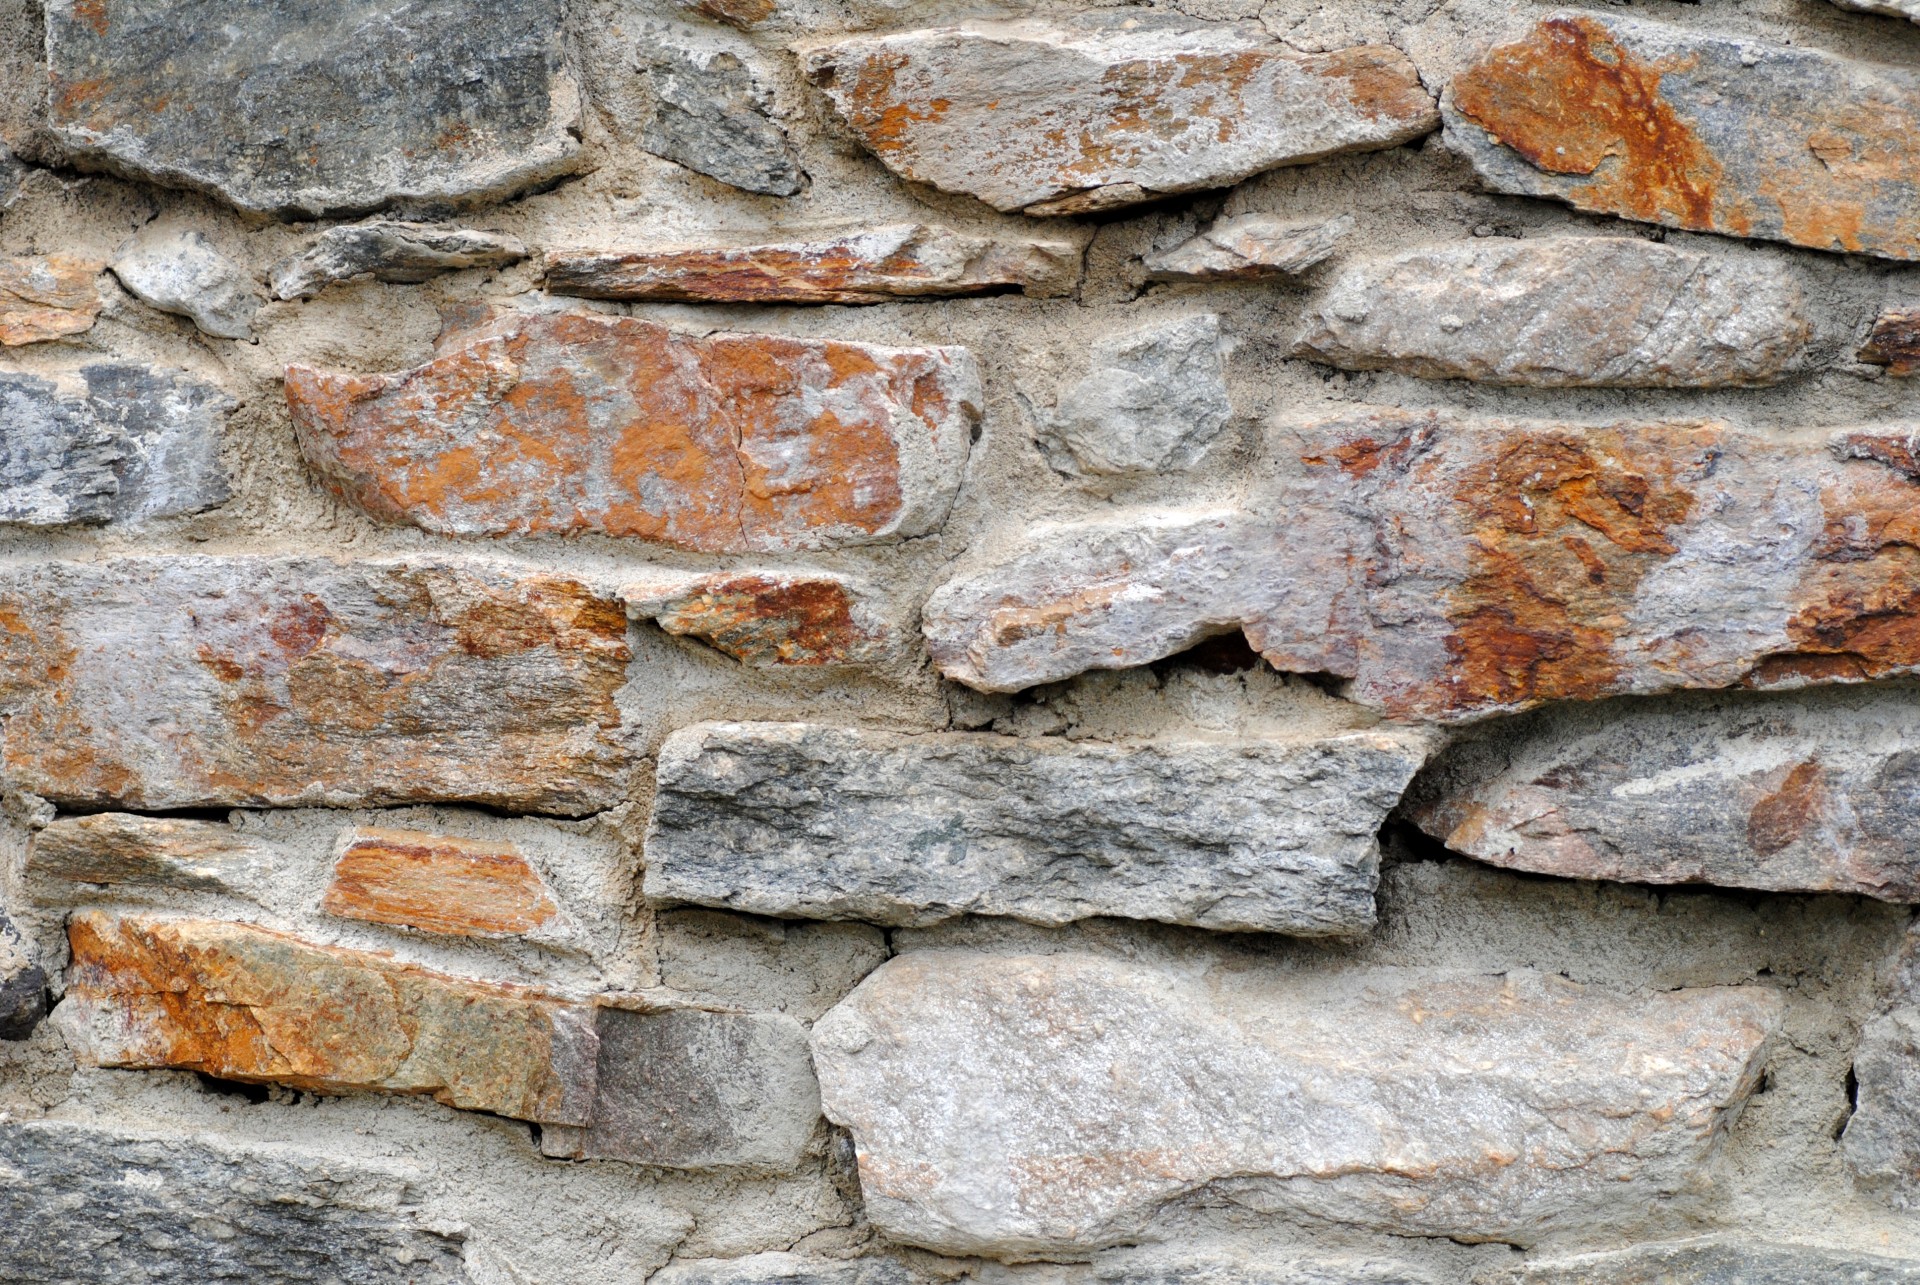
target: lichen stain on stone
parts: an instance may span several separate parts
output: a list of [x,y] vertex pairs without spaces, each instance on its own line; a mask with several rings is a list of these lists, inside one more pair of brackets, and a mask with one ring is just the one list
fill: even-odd
[[322,900],[322,910],[335,916],[410,928],[427,933],[456,936],[522,936],[552,921],[559,912],[543,882],[516,846],[392,828],[361,827],[344,835],[333,874]]

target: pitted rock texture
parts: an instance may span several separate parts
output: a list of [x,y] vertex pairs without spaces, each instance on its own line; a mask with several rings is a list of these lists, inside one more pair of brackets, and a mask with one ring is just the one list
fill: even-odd
[[307,0],[261,0],[240,23],[221,0],[53,0],[46,7],[50,126],[81,161],[154,182],[214,193],[244,210],[289,217],[370,211],[398,200],[477,200],[504,197],[569,171],[577,164],[580,91],[567,65],[562,0],[364,0],[351,4],[314,4]]
[[1920,370],[1920,308],[1887,307],[1876,316],[1868,336],[1856,355],[1861,362],[1886,367],[1890,376],[1905,378]]
[[1353,230],[1354,220],[1350,214],[1315,222],[1290,221],[1270,214],[1249,214],[1218,220],[1200,234],[1167,250],[1144,256],[1143,263],[1150,280],[1171,281],[1253,280],[1297,275],[1329,258],[1340,241]]
[[30,884],[45,891],[49,902],[73,898],[73,884],[96,885],[122,894],[140,888],[245,895],[270,864],[264,846],[223,823],[114,813],[60,817],[33,836],[24,868]]
[[1389,370],[1430,378],[1532,386],[1705,387],[1760,385],[1778,381],[1802,351],[1811,333],[1801,292],[1788,266],[1778,261],[1690,251],[1634,238],[1555,237],[1528,241],[1474,240],[1349,264],[1307,318],[1294,354],[1350,370]]
[[781,918],[855,919],[884,924],[924,924],[963,914],[1003,915],[1052,925],[1095,916],[1129,917],[1226,929],[1318,935],[1359,933],[1371,926],[1379,855],[1375,834],[1425,756],[1421,739],[1405,733],[1363,732],[1302,740],[1112,744],[957,733],[912,736],[803,724],[731,723],[685,728],[669,737],[660,753],[644,890],[655,901],[692,903]]
[[649,321],[597,315],[509,314],[449,338],[441,356],[412,372],[364,376],[292,366],[285,384],[303,454],[337,493],[377,517],[447,535],[603,533],[705,552],[786,551],[894,541],[939,529],[958,488],[983,400],[977,368],[967,350],[950,347],[895,348],[754,334],[679,335]]
[[1837,1285],[1909,1285],[1920,1280],[1920,1263],[1843,1248],[1706,1239],[1604,1252],[1555,1257],[1502,1272],[1477,1276],[1475,1285],[1814,1285],[1815,1281]]
[[31,947],[4,912],[0,910],[0,1040],[16,1041],[28,1038],[45,1015],[48,980]]
[[476,267],[496,268],[529,258],[530,250],[521,240],[503,234],[453,226],[380,220],[364,224],[330,228],[314,237],[305,249],[275,264],[268,275],[274,297],[281,300],[316,297],[329,284],[365,275],[390,283],[418,283],[444,273]]
[[261,557],[164,556],[91,564],[49,562],[0,573],[0,708],[6,715],[0,758],[13,783],[69,807],[167,809],[253,804],[333,806],[463,800],[511,809],[577,815],[611,807],[622,798],[629,761],[614,700],[630,658],[622,606],[563,576],[508,573],[475,564],[357,562]]
[[1192,468],[1233,415],[1226,379],[1225,350],[1217,315],[1200,314],[1105,339],[1092,346],[1091,368],[1083,378],[1060,393],[1054,410],[1037,437],[1051,464],[1061,472],[1107,475],[1151,473]]
[[1155,1212],[1212,1182],[1232,1179],[1237,1201],[1267,1212],[1357,1225],[1397,1234],[1526,1241],[1549,1232],[1603,1234],[1619,1215],[1671,1197],[1698,1178],[1728,1117],[1753,1089],[1783,1008],[1779,996],[1760,987],[1683,990],[1628,996],[1525,972],[1498,977],[1395,969],[1320,979],[1296,970],[1163,965],[1073,953],[1022,957],[925,950],[892,959],[815,1027],[814,1047],[827,1117],[854,1133],[867,1215],[888,1238],[949,1253],[1001,1256],[1081,1252],[1139,1238]]
[[651,620],[671,635],[692,637],[748,665],[771,668],[857,665],[882,661],[895,650],[895,633],[876,594],[858,582],[833,574],[742,571],[656,577],[623,585],[619,593],[632,617]]
[[1915,0],[1833,0],[1839,7],[1859,12],[1906,18],[1915,21],[1920,21],[1920,3]]
[[410,928],[424,933],[453,936],[524,936],[555,920],[560,912],[543,880],[515,845],[502,841],[481,841],[387,827],[355,827],[342,834],[331,879],[321,900],[321,909],[334,916]]
[[600,299],[754,303],[882,303],[898,298],[969,295],[1016,289],[1035,297],[1070,295],[1080,278],[1082,254],[1074,242],[979,236],[923,224],[898,224],[817,240],[734,246],[682,246],[624,251],[564,250],[546,255],[546,286],[554,294]]
[[1898,902],[1920,902],[1920,837],[1912,822],[1912,801],[1920,791],[1920,710],[1905,689],[1868,688],[1757,695],[1672,696],[1657,701],[1549,708],[1511,724],[1493,723],[1444,752],[1422,777],[1409,800],[1410,817],[1448,847],[1498,866],[1563,877],[1860,894]]
[[0,346],[17,347],[83,333],[92,328],[104,304],[96,283],[103,263],[65,254],[0,257]]
[[1498,46],[1451,81],[1442,99],[1447,144],[1470,160],[1482,181],[1494,191],[1559,199],[1577,208],[1682,229],[1773,240],[1821,250],[1859,252],[1903,261],[1920,258],[1920,158],[1910,143],[1920,124],[1920,73],[1806,49],[1708,34],[1608,14],[1562,10],[1543,19],[1519,40]]
[[656,155],[745,191],[783,197],[798,194],[804,182],[799,162],[783,130],[767,114],[767,93],[738,53],[677,39],[674,34],[655,30],[641,39],[636,64],[654,99],[654,115],[641,127],[640,144]]
[[1854,1107],[1841,1139],[1846,1166],[1858,1184],[1900,1209],[1920,1208],[1920,933],[1910,926],[1893,968],[1879,1011],[1863,1024],[1853,1059]]
[[321,946],[243,923],[115,916],[83,910],[68,923],[73,966],[57,1019],[82,1062],[101,1067],[183,1069],[244,1082],[281,1084],[321,1092],[368,1091],[428,1095],[448,1106],[561,1125],[584,1125],[592,1118],[596,1048],[592,1009],[523,987],[474,981],[395,962],[385,955]]
[[1132,204],[1166,194],[1226,186],[1267,169],[1399,145],[1434,131],[1439,118],[1410,61],[1392,46],[1359,46],[1324,54],[1298,55],[1250,26],[1199,23],[1171,15],[1130,13],[1001,22],[974,21],[955,27],[857,37],[806,51],[802,64],[862,145],[902,178],[977,197],[1001,211],[1065,215]]
[[947,676],[986,691],[1015,691],[1086,671],[1140,666],[1237,626],[1276,669],[1344,677],[1347,697],[1399,717],[1451,720],[1516,710],[1549,701],[1684,689],[1858,681],[1920,671],[1920,600],[1907,570],[1920,474],[1904,432],[1871,428],[1752,433],[1711,421],[1581,426],[1457,418],[1445,412],[1383,411],[1304,424],[1290,431],[1298,472],[1242,510],[1150,512],[1029,532],[1013,560],[951,580],[927,601],[924,627],[935,662]]
[[42,527],[111,522],[129,523],[196,513],[225,503],[231,494],[220,456],[226,418],[236,403],[219,389],[183,371],[115,362],[94,364],[54,377],[0,371],[0,524]]
[[428,1230],[410,1177],[358,1168],[333,1155],[321,1156],[279,1147],[246,1149],[168,1134],[143,1135],[59,1120],[0,1123],[0,1238],[0,1261],[13,1285],[88,1285],[137,1281],[163,1285],[202,1285],[217,1281],[270,1281],[280,1285],[466,1285],[461,1233],[442,1226]]
[[145,231],[125,247],[111,265],[115,276],[130,293],[156,310],[188,317],[202,333],[217,337],[243,340],[252,338],[252,322],[261,302],[250,277],[243,269],[222,254],[204,234],[190,230]]

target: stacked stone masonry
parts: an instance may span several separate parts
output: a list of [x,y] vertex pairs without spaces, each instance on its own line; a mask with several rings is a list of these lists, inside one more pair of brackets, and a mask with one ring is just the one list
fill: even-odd
[[0,1283],[257,1281],[315,1285],[1886,1285],[1920,1281],[1920,162],[1920,5],[1869,0],[1596,6],[1279,0],[33,0],[0,10]]

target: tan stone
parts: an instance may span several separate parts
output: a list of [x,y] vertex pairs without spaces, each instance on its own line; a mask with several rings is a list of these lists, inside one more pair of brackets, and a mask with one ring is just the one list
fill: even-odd
[[104,303],[95,282],[104,265],[101,261],[57,254],[0,258],[0,345],[19,346],[82,333],[93,326]]
[[543,881],[516,846],[507,842],[478,841],[416,831],[375,827],[355,827],[342,835],[332,876],[321,903],[323,911],[340,917],[406,927],[432,934],[459,936],[523,936],[554,920],[559,911]]
[[872,592],[844,577],[824,573],[722,572],[704,575],[660,576],[623,585],[619,592],[633,617],[652,620],[670,634],[693,637],[747,664],[762,667],[814,667],[869,663],[882,659],[893,648],[893,632]]
[[1889,375],[1905,378],[1920,370],[1920,308],[1892,306],[1882,309],[1873,322],[1869,335],[1857,353],[1858,361],[1886,367]]

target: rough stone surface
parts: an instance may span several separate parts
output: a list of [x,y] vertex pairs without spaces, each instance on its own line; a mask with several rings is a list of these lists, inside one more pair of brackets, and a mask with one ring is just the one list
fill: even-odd
[[1434,1276],[1397,1263],[1374,1258],[1304,1256],[1271,1254],[1259,1260],[1193,1259],[1163,1251],[1127,1252],[1114,1259],[1095,1263],[1091,1277],[1104,1285],[1436,1285]]
[[102,262],[69,255],[54,254],[0,258],[0,346],[17,347],[86,332],[93,326],[104,303],[95,282],[103,266]]
[[1220,323],[1214,314],[1199,314],[1101,341],[1093,346],[1091,369],[1081,380],[1061,392],[1051,418],[1041,427],[1038,440],[1054,467],[1064,472],[1109,475],[1158,472],[1191,468],[1231,418]]
[[330,228],[315,236],[305,249],[275,264],[268,275],[274,297],[281,300],[316,297],[329,284],[364,275],[389,283],[420,283],[442,273],[478,267],[502,267],[526,259],[530,252],[524,242],[508,235],[454,226],[381,220],[364,224]]
[[69,807],[163,809],[252,804],[344,806],[464,799],[517,810],[578,814],[609,808],[622,798],[628,762],[614,700],[630,657],[622,606],[561,575],[509,574],[479,565],[243,557],[165,556],[91,564],[49,562],[0,573],[0,709],[6,716],[0,759],[13,783]]
[[13,1285],[101,1285],[108,1281],[184,1285],[231,1281],[270,1281],[280,1285],[464,1285],[461,1234],[442,1228],[428,1231],[407,1179],[343,1164],[340,1158],[278,1148],[242,1150],[205,1139],[136,1134],[60,1121],[0,1123],[0,1259]]
[[1854,1108],[1841,1139],[1846,1164],[1856,1182],[1902,1209],[1920,1207],[1920,933],[1911,926],[1898,954],[1878,1012],[1862,1025],[1852,1065]]
[[46,7],[50,126],[82,160],[152,181],[215,193],[245,210],[289,216],[367,211],[401,199],[482,199],[502,197],[566,172],[576,165],[579,90],[566,63],[562,0],[363,0],[349,5],[272,0],[250,6],[246,23],[233,23],[231,7],[217,0],[53,0]]
[[252,338],[252,322],[261,302],[253,282],[244,270],[220,253],[206,236],[198,231],[160,230],[146,232],[135,238],[113,262],[112,269],[119,282],[138,299],[161,311],[189,317],[202,332],[217,337],[246,340]]
[[1628,996],[1537,974],[1475,975],[1383,970],[1320,987],[1296,972],[1202,971],[1072,953],[1018,957],[926,950],[891,960],[815,1027],[814,1047],[827,1117],[853,1131],[868,1217],[889,1238],[950,1253],[1003,1256],[1081,1251],[1136,1239],[1155,1211],[1208,1184],[1232,1179],[1242,1204],[1397,1233],[1525,1242],[1548,1232],[1598,1231],[1695,1181],[1728,1118],[1756,1083],[1783,1005],[1764,988],[1697,989]]
[[966,734],[903,735],[803,724],[731,724],[686,728],[671,736],[661,750],[644,888],[651,900],[694,903],[783,918],[855,919],[884,924],[921,924],[963,914],[1001,915],[1054,924],[1095,916],[1120,916],[1229,929],[1314,934],[1360,933],[1371,925],[1379,856],[1375,835],[1425,755],[1420,739],[1403,733],[1358,732],[1316,740],[1113,744]]
[[222,823],[115,813],[60,817],[33,836],[25,868],[29,880],[41,886],[82,883],[116,889],[143,888],[216,893],[241,893],[268,868],[268,855],[261,845]]
[[36,527],[112,522],[130,523],[194,513],[223,504],[230,494],[220,455],[226,417],[235,404],[222,391],[184,372],[124,363],[100,363],[55,378],[0,371],[0,523]]
[[1396,371],[1428,378],[1539,386],[1710,387],[1768,384],[1784,376],[1812,333],[1800,289],[1787,264],[1772,260],[1702,253],[1631,238],[1560,237],[1526,241],[1474,240],[1349,264],[1307,318],[1294,353],[1346,369]]
[[1920,155],[1909,144],[1920,124],[1920,73],[1800,48],[1708,34],[1606,14],[1562,10],[1543,19],[1519,40],[1498,46],[1450,82],[1442,101],[1448,145],[1468,158],[1484,183],[1495,191],[1559,199],[1581,209],[1667,226],[1903,260],[1920,259]]
[[598,1087],[589,1128],[544,1131],[541,1144],[547,1155],[580,1159],[611,1159],[675,1169],[744,1169],[786,1173],[799,1164],[819,1120],[819,1092],[809,1056],[806,1029],[793,1018],[776,1014],[721,1013],[683,1007],[650,1012],[603,1006],[598,1016]]
[[1450,848],[1503,867],[1565,877],[1862,894],[1898,902],[1920,902],[1920,838],[1911,821],[1911,801],[1920,790],[1920,709],[1908,694],[1875,689],[1838,689],[1763,696],[1727,695],[1544,710],[1451,746],[1421,778],[1409,800],[1411,818]]
[[654,99],[654,114],[641,129],[640,145],[664,158],[742,190],[774,196],[793,196],[802,189],[804,175],[784,131],[767,115],[767,94],[740,55],[655,33],[642,41],[636,64]]
[[321,902],[324,912],[341,917],[410,928],[426,933],[455,936],[524,936],[553,921],[560,912],[544,882],[515,845],[382,827],[354,827],[342,835],[332,876]]
[[1267,214],[1249,214],[1218,220],[1202,233],[1168,250],[1147,255],[1143,261],[1151,281],[1214,281],[1253,280],[1297,275],[1326,260],[1355,224],[1351,215],[1342,215],[1329,220],[1298,222]]
[[1564,1256],[1477,1278],[1476,1285],[1816,1285],[1903,1285],[1920,1280],[1920,1263],[1840,1248],[1703,1239],[1626,1250]]
[[302,451],[335,491],[375,516],[451,535],[599,532],[708,552],[776,551],[892,541],[939,529],[956,492],[983,396],[971,354],[953,347],[892,348],[751,334],[679,335],[648,321],[592,315],[510,314],[450,339],[438,359],[409,373],[364,376],[292,366],[285,382]]
[[83,1063],[104,1067],[189,1069],[232,1081],[281,1084],[321,1092],[370,1091],[429,1095],[448,1106],[561,1125],[582,1125],[592,1119],[596,1042],[591,1009],[522,987],[483,983],[394,962],[385,955],[313,945],[281,933],[233,922],[122,917],[83,910],[68,923],[73,967],[57,1019]]
[[1712,420],[1577,427],[1456,417],[1444,412],[1383,411],[1304,424],[1293,430],[1298,472],[1243,510],[1150,512],[1029,532],[1013,560],[948,582],[927,601],[924,627],[936,663],[947,676],[987,691],[1015,691],[1093,669],[1127,668],[1169,655],[1237,626],[1276,669],[1344,677],[1349,698],[1401,717],[1459,719],[1568,699],[1699,688],[1850,682],[1920,669],[1920,605],[1907,570],[1919,472],[1906,434],[1874,429],[1746,432]]
[[1859,12],[1906,18],[1915,21],[1920,21],[1920,4],[1913,0],[1833,0],[1839,7]]
[[883,1259],[831,1260],[784,1252],[770,1252],[734,1259],[698,1259],[672,1262],[649,1278],[649,1285],[907,1285],[913,1279],[901,1264]]
[[875,595],[860,583],[825,573],[724,572],[675,576],[664,575],[623,585],[619,593],[634,618],[649,619],[670,634],[693,637],[749,665],[767,667],[855,665],[879,661],[894,651],[894,630]]
[[1082,253],[1073,242],[978,236],[926,224],[897,224],[823,239],[752,245],[666,247],[628,251],[563,250],[546,255],[546,284],[550,293],[600,299],[720,302],[868,304],[913,297],[961,296],[1017,289],[1030,296],[1053,297],[1070,294],[1080,279]]
[[1920,309],[1901,307],[1884,308],[1876,317],[1867,339],[1856,355],[1862,362],[1886,367],[1889,375],[1905,378],[1920,370]]
[[1437,114],[1410,61],[1391,46],[1365,45],[1323,54],[1298,55],[1250,26],[1198,23],[1173,15],[1095,14],[1074,19],[971,22],[955,27],[860,37],[807,50],[802,62],[859,142],[902,178],[977,197],[999,210],[1072,215],[1140,202],[1159,195],[1226,186],[1267,169],[1397,145],[1433,132]]
[[0,912],[0,1040],[17,1041],[29,1037],[46,1013],[46,995],[48,980],[33,951],[4,912]]

